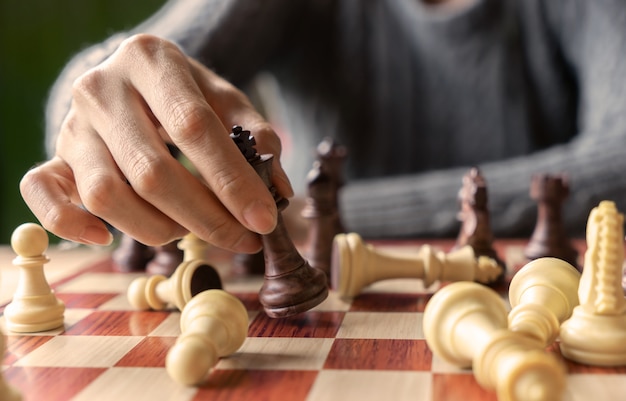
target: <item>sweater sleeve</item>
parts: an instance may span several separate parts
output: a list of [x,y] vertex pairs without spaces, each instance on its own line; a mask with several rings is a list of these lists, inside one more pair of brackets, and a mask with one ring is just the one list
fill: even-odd
[[[529,1],[544,14],[540,16],[556,41],[578,84],[578,108],[577,135],[569,142],[524,156],[479,166],[487,181],[492,230],[496,236],[529,236],[536,220],[536,204],[529,196],[530,178],[535,173],[566,173],[570,183],[570,195],[564,205],[563,215],[568,231],[574,236],[582,236],[590,210],[602,200],[614,200],[621,211],[626,211],[626,158],[623,153],[626,142],[626,66],[624,59],[626,52],[626,3],[619,0],[604,0],[592,1],[577,0],[573,1]],[[356,182],[343,188],[341,199],[341,213],[347,228],[368,237],[435,236],[455,236],[460,225],[456,218],[458,209],[457,196],[466,168],[457,168],[420,174]]]
[[289,35],[287,31],[297,25],[295,11],[297,2],[286,0],[270,0],[261,2],[242,0],[170,0],[151,17],[130,31],[115,34],[103,42],[89,47],[75,55],[65,67],[51,89],[46,108],[46,148],[48,155],[53,155],[57,135],[71,104],[71,86],[75,79],[91,68],[99,64],[109,57],[126,38],[138,33],[152,34],[170,40],[179,45],[186,54],[199,60],[235,84],[242,84],[258,71],[260,67],[269,60],[271,56],[278,53]]

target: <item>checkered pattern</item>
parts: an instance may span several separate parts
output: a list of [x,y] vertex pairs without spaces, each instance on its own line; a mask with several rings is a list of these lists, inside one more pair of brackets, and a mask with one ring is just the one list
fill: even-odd
[[[205,384],[198,388],[182,387],[171,380],[164,369],[165,356],[179,334],[179,313],[174,311],[133,311],[126,298],[126,290],[131,281],[140,275],[114,273],[106,260],[60,281],[53,288],[66,305],[65,328],[31,335],[8,333],[3,375],[6,380],[22,392],[26,401],[173,400],[263,400],[316,401],[411,400],[482,401],[496,400],[495,394],[479,388],[470,371],[457,369],[433,355],[426,344],[422,330],[423,311],[434,289],[424,289],[419,280],[391,280],[375,284],[354,300],[342,300],[333,291],[325,302],[305,314],[286,319],[270,319],[263,313],[257,297],[261,279],[225,280],[225,289],[240,298],[248,308],[250,325],[247,339],[239,351],[219,362]],[[604,369],[567,362],[570,372],[565,400],[619,400],[626,394],[626,368]],[[520,252],[508,249],[514,256]],[[551,351],[558,353],[558,346]]]

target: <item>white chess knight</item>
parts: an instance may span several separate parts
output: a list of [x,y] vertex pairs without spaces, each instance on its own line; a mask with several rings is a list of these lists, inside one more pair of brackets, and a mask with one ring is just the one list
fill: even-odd
[[12,301],[7,306],[4,312],[7,329],[14,332],[38,332],[58,328],[64,324],[64,317],[65,305],[57,298],[46,280],[43,268],[44,263],[49,262],[49,258],[44,254],[49,244],[48,235],[42,227],[33,223],[25,223],[15,229],[11,238],[11,245],[17,256],[12,263],[20,268],[18,285]]
[[602,201],[589,215],[586,232],[587,250],[585,254],[583,270],[578,291],[580,305],[575,308],[571,318],[561,325],[560,338],[561,353],[567,358],[586,364],[606,366],[626,365],[626,302],[621,284],[624,258],[624,234],[623,230],[624,216],[618,211],[613,201]]

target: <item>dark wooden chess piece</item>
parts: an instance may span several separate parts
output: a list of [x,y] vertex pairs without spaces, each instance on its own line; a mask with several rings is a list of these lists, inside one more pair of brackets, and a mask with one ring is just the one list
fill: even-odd
[[562,218],[562,206],[569,193],[569,184],[566,175],[534,174],[531,181],[530,197],[537,202],[538,208],[536,225],[530,240],[524,252],[525,256],[531,260],[549,256],[564,260],[581,270],[578,261],[578,252],[573,246],[566,232]]
[[246,253],[235,254],[232,261],[232,274],[235,276],[246,276],[263,275],[265,272],[265,266],[264,255],[262,251],[252,254],[244,254]]
[[176,240],[164,245],[155,247],[154,249],[155,255],[146,265],[146,273],[153,275],[162,275],[168,277],[172,275],[175,270],[183,261],[183,251],[178,246],[179,240]]
[[502,267],[503,274],[500,279],[504,278],[504,273],[506,269],[505,263],[499,257],[493,245],[493,236],[490,223],[490,213],[488,207],[488,198],[486,181],[480,171],[477,167],[472,167],[469,172],[464,175],[463,179],[463,183],[458,195],[458,199],[460,206],[460,210],[458,214],[458,218],[461,222],[461,226],[454,249],[458,249],[466,245],[470,245],[474,250],[476,256],[486,256],[496,261],[498,265]]
[[306,257],[312,267],[322,270],[330,278],[330,270],[333,239],[337,234],[346,232],[340,218],[338,202],[338,192],[343,183],[342,167],[347,154],[346,147],[337,145],[331,138],[325,138],[317,148],[317,159],[307,177],[308,190],[305,206],[300,215],[309,220],[308,235],[304,247]]
[[259,155],[254,148],[255,142],[249,131],[245,131],[239,126],[234,126],[231,136],[245,157],[267,186],[275,200],[279,211],[275,231],[262,236],[262,240],[265,265],[264,283],[259,293],[259,300],[268,316],[274,318],[285,317],[298,314],[307,311],[325,300],[328,295],[328,287],[326,275],[321,271],[311,267],[303,257],[299,254],[286,229],[281,211],[288,205],[288,200],[280,196],[271,183],[271,166],[273,155],[269,154]]
[[112,253],[113,269],[120,272],[138,272],[145,271],[147,263],[154,257],[154,249],[137,241],[131,237],[122,233],[119,245]]

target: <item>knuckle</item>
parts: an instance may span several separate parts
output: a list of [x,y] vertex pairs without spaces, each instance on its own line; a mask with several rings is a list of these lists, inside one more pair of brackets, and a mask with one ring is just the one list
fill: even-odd
[[88,178],[83,185],[84,189],[81,194],[81,199],[84,207],[91,213],[100,217],[105,217],[117,203],[117,193],[116,189],[119,179],[107,175],[95,175]]
[[135,191],[141,196],[145,198],[155,194],[163,193],[164,189],[164,183],[168,181],[166,178],[169,172],[169,168],[166,161],[157,157],[145,155],[136,158],[130,167],[130,171],[127,178]]
[[42,180],[46,179],[45,174],[38,167],[30,170],[26,172],[20,181],[19,186],[21,193],[24,198],[28,198],[31,192]]
[[200,143],[204,136],[210,117],[210,112],[208,106],[198,101],[189,99],[177,99],[172,101],[170,108],[170,124],[173,130],[172,134],[177,138],[179,145],[192,147]]
[[245,181],[238,170],[223,168],[214,172],[211,184],[212,189],[221,196],[230,197],[241,196],[247,193]]
[[106,82],[107,81],[106,74],[101,68],[92,68],[77,78],[72,84],[72,92],[73,98],[77,101],[88,101],[95,102],[99,99],[98,95],[102,93],[107,85]]
[[240,237],[238,230],[234,230],[227,218],[216,218],[204,226],[205,228],[195,233],[200,238],[212,245],[224,248],[231,248],[237,243]]
[[263,150],[266,150],[271,153],[278,157],[282,150],[281,142],[279,138],[273,128],[269,123],[265,121],[261,121],[254,125],[251,129],[255,134],[255,136],[260,144],[262,144]]
[[163,60],[165,57],[179,59],[184,58],[182,51],[173,43],[160,37],[149,34],[140,33],[131,36],[123,41],[120,45],[116,53],[117,56],[131,60],[153,61]]
[[48,231],[53,233],[58,236],[63,237],[69,227],[73,226],[73,222],[71,217],[65,212],[65,208],[58,205],[53,205],[47,209],[44,215],[40,218],[40,222],[43,227]]

